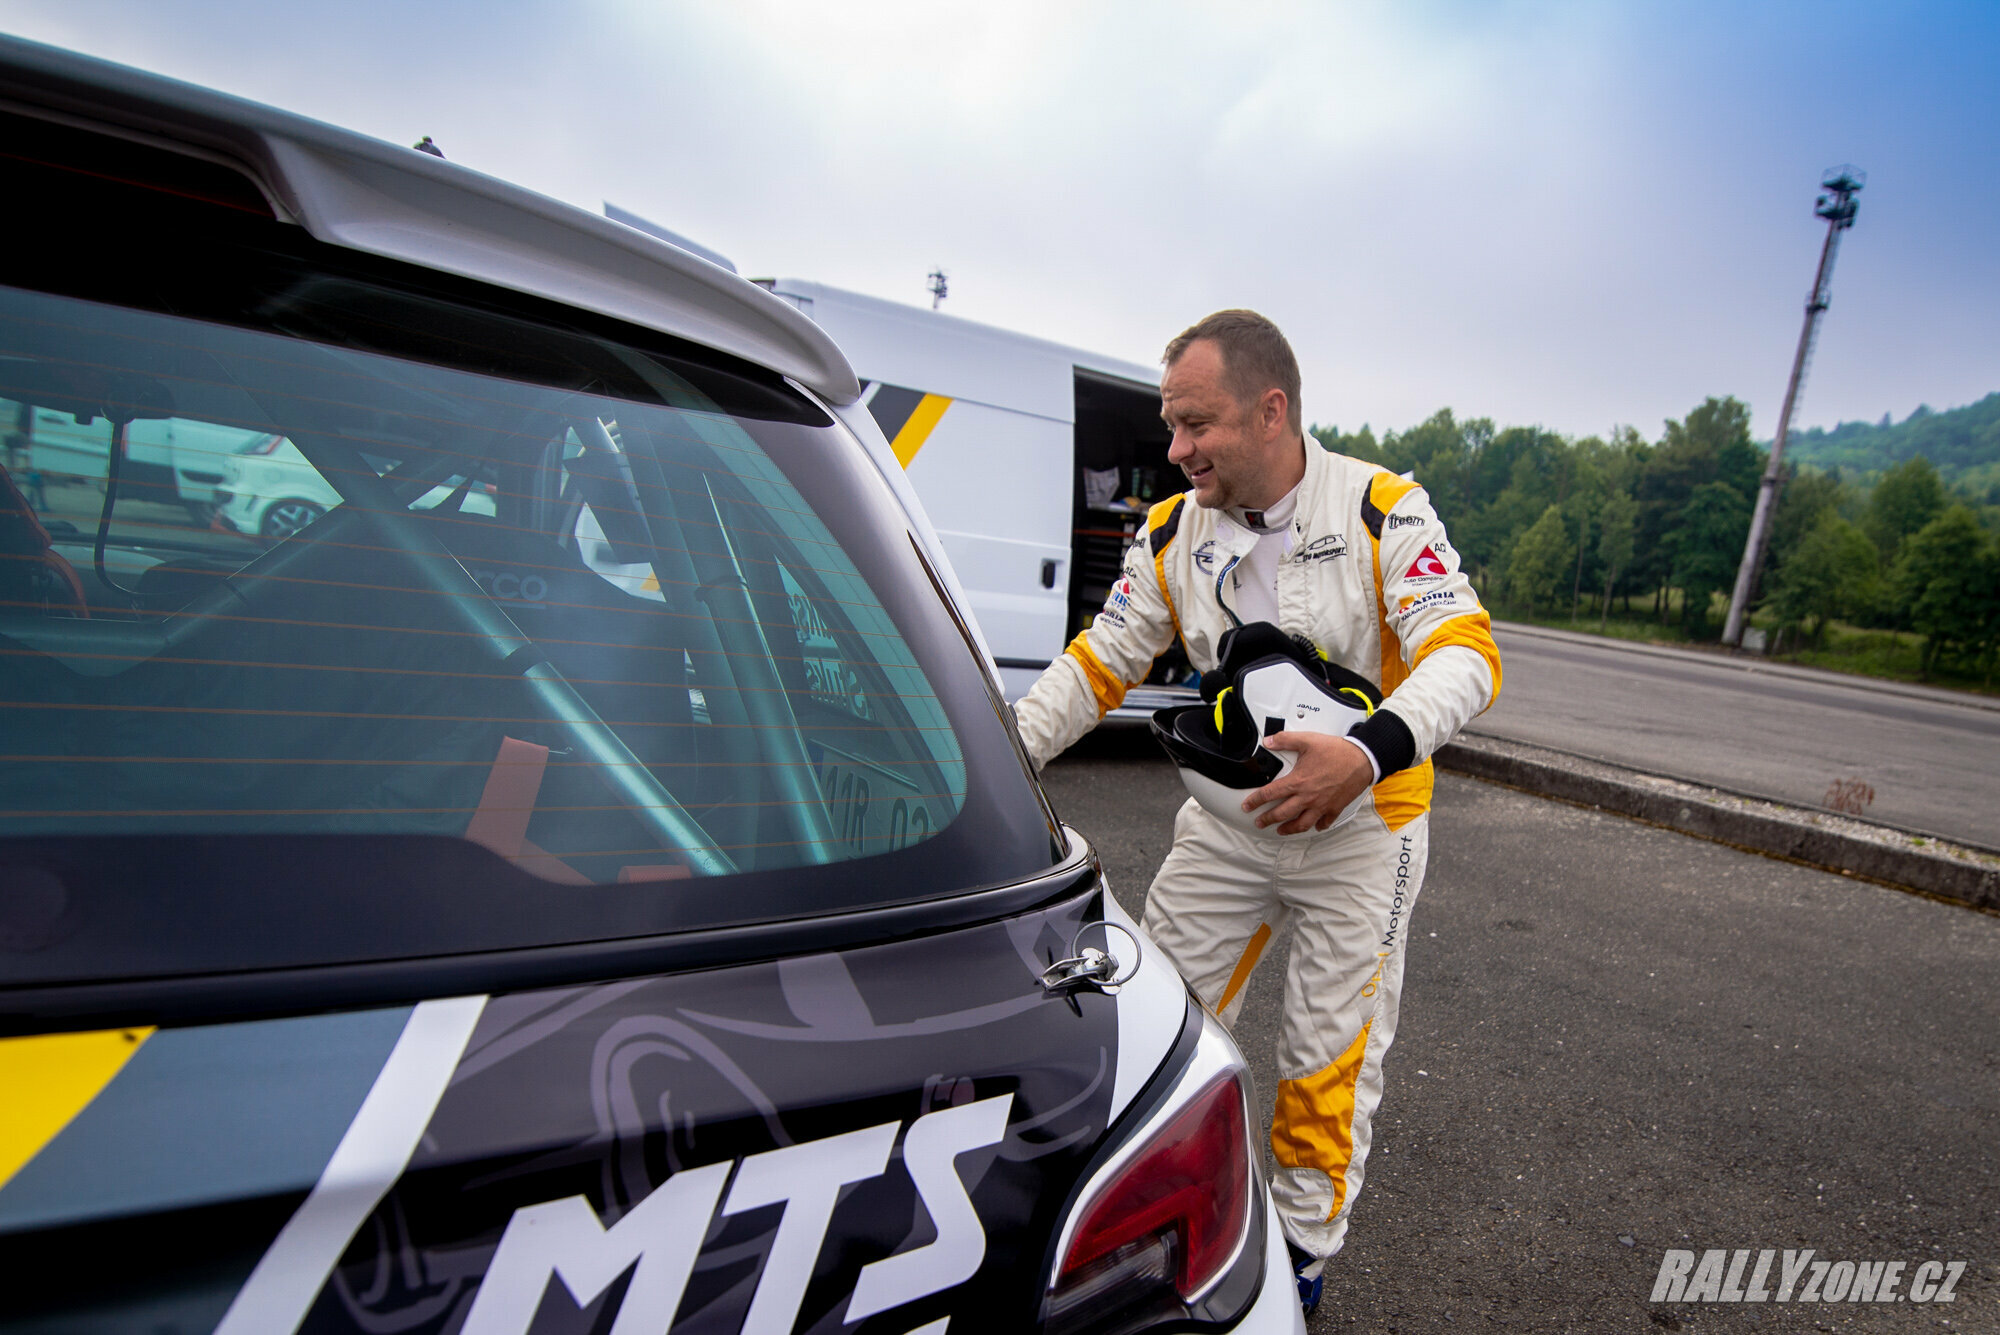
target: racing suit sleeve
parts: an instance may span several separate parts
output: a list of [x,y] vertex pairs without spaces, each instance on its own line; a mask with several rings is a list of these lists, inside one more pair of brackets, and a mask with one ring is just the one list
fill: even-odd
[[1373,477],[1362,510],[1374,555],[1380,619],[1384,706],[1351,734],[1370,751],[1385,776],[1427,758],[1497,697],[1502,681],[1501,663],[1489,620],[1423,489],[1386,471]]
[[1178,632],[1178,620],[1165,586],[1164,555],[1177,530],[1183,496],[1153,506],[1144,529],[1126,553],[1120,578],[1114,584],[1104,608],[1045,671],[1015,707],[1020,737],[1038,770],[1096,725],[1103,716],[1121,703],[1128,688],[1145,679],[1155,658],[1170,645]]

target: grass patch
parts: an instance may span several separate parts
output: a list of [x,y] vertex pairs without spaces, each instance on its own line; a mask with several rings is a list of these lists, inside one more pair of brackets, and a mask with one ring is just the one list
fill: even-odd
[[1992,695],[2000,695],[2000,688],[1983,679],[1978,672],[1948,662],[1926,678],[1919,671],[1924,637],[1913,632],[1861,628],[1834,621],[1828,628],[1823,647],[1803,647],[1796,652],[1788,649],[1775,660],[1886,679],[1925,683]]

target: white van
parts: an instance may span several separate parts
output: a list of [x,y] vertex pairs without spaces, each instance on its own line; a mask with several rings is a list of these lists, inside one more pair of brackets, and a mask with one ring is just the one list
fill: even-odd
[[[840,344],[865,385],[864,397],[935,525],[996,659],[1009,699],[1017,699],[1103,605],[1150,504],[1183,490],[1181,472],[1166,459],[1170,436],[1160,417],[1157,369],[956,317],[796,279],[758,280],[812,318]],[[1146,685],[1130,692],[1117,716],[1140,718],[1187,697],[1193,673],[1177,644],[1157,661]]]
[[[261,439],[256,431],[165,416],[142,416],[129,423],[119,488],[132,500],[157,502],[183,508],[197,527],[209,522],[216,484],[222,480],[225,459]],[[8,423],[9,464],[24,475],[39,474],[40,485],[88,484],[101,493],[106,482],[113,427],[109,419],[55,405],[0,398],[0,422]]]

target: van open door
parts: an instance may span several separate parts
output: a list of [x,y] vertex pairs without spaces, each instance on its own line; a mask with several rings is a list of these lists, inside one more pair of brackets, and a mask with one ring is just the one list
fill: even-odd
[[[1102,609],[1121,571],[1125,552],[1141,532],[1150,506],[1184,490],[1184,476],[1167,458],[1171,435],[1161,418],[1159,389],[1077,366],[1075,370],[1075,457],[1067,634],[1073,637]],[[1145,718],[1155,709],[1183,702],[1192,695],[1196,677],[1178,640],[1157,659],[1143,686],[1133,689],[1113,718]]]

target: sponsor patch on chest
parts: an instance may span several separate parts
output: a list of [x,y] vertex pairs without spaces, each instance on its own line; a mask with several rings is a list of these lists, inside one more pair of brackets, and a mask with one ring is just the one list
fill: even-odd
[[1314,562],[1346,556],[1348,549],[1343,534],[1328,534],[1314,539],[1297,550],[1292,559],[1299,562]]

